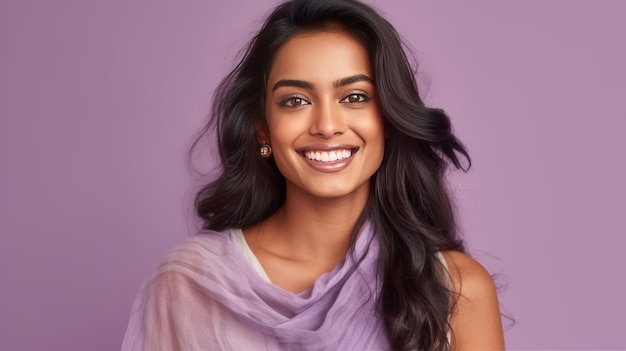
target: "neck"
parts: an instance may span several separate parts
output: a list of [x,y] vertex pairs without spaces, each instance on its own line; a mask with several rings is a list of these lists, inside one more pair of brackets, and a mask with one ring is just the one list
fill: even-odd
[[281,241],[294,256],[314,260],[339,260],[344,258],[349,247],[351,235],[359,218],[365,207],[369,196],[369,186],[366,184],[353,193],[343,197],[335,198],[318,198],[288,185],[285,204],[268,220],[268,234]]

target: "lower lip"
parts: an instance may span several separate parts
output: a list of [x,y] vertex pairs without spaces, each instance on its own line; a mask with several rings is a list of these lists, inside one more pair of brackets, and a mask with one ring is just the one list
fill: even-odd
[[330,162],[321,162],[309,159],[303,156],[304,160],[306,161],[308,165],[317,171],[321,172],[328,173],[338,172],[343,170],[348,167],[352,160],[354,156],[354,154],[349,157],[350,158],[338,160]]

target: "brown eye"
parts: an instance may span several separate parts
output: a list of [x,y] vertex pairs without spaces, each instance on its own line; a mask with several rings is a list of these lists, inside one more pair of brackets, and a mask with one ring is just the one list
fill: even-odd
[[289,107],[296,107],[305,105],[309,104],[309,102],[303,98],[295,96],[291,96],[286,98],[280,102],[281,107],[282,106]]
[[361,103],[369,100],[369,97],[366,96],[362,94],[350,94],[342,100],[339,102],[346,103]]

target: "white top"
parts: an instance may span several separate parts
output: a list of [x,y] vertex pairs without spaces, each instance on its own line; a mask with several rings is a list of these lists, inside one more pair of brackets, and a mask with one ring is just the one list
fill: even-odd
[[262,278],[268,282],[271,282],[269,277],[258,260],[254,253],[253,253],[246,240],[241,229],[229,229],[229,234],[233,240],[242,250],[243,255],[252,267]]

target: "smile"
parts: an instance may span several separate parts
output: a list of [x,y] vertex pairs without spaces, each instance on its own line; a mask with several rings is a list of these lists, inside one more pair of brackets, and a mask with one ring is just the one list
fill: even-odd
[[311,146],[297,150],[297,151],[309,166],[318,172],[329,173],[339,172],[347,168],[351,163],[355,155],[359,152],[360,148],[352,145],[311,145]]
[[334,162],[340,160],[347,159],[351,157],[353,153],[353,149],[338,149],[329,151],[323,150],[308,150],[303,152],[304,157],[310,160],[324,163],[329,162]]

